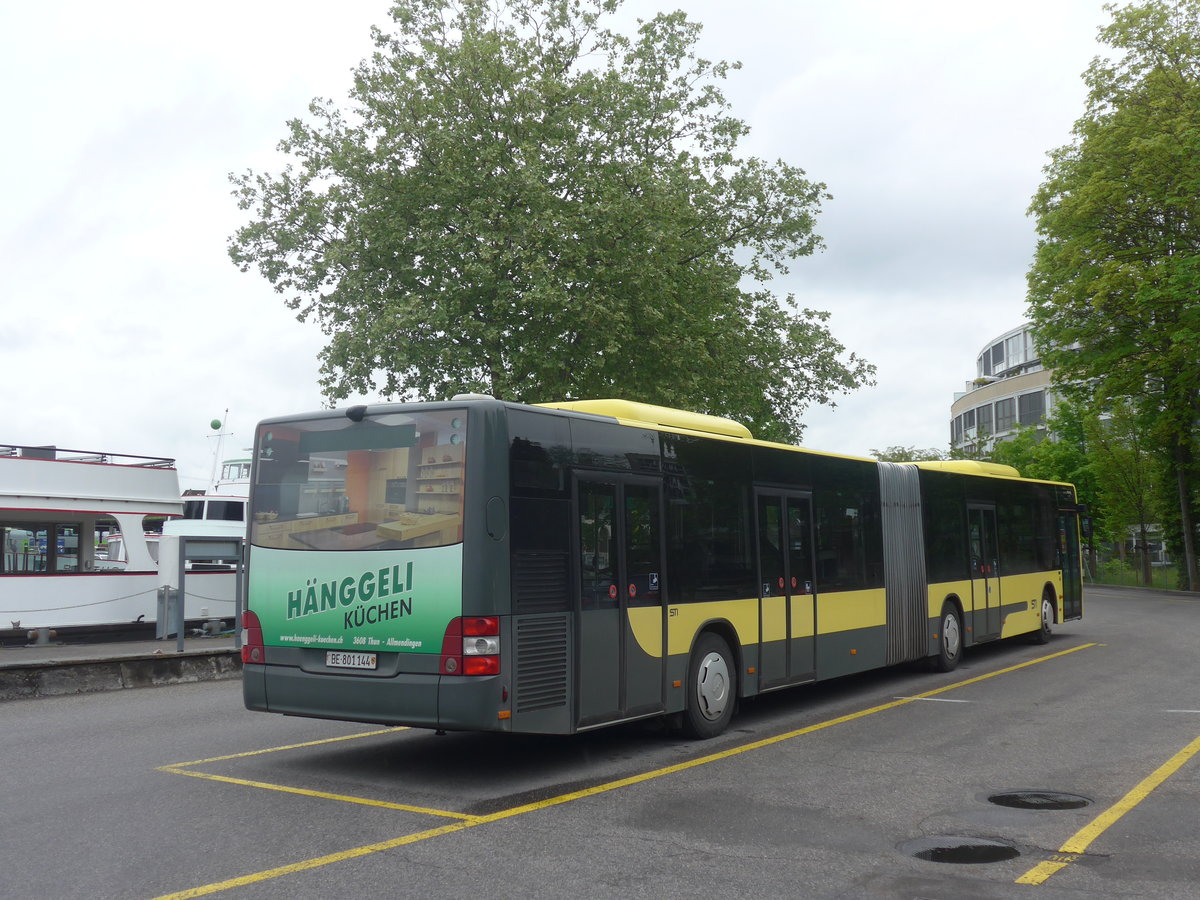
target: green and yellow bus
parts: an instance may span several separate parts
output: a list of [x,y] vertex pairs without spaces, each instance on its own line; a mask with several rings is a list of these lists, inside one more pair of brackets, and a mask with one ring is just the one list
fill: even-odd
[[739,697],[922,659],[949,671],[972,645],[1019,635],[1046,642],[1053,624],[1082,616],[1078,511],[1072,485],[1022,479],[1013,468],[974,462],[882,463],[755,440],[743,426],[726,419],[620,400],[580,401],[530,406],[465,394],[445,402],[370,405],[269,419],[259,424],[255,438],[243,655],[245,704],[251,710],[437,729],[566,734],[653,716],[669,716],[696,738],[717,735],[728,725]]

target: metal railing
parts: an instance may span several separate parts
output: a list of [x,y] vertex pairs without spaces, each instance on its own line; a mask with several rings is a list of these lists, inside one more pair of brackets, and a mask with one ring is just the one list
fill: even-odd
[[30,445],[0,444],[0,458],[17,458],[72,462],[81,462],[153,468],[174,468],[175,462],[174,458],[151,457],[117,453],[66,449],[50,445],[34,446]]

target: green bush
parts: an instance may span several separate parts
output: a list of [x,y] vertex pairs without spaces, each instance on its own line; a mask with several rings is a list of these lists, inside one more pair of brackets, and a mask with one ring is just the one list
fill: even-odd
[[1098,564],[1095,578],[1098,583],[1122,585],[1131,585],[1136,583],[1136,574],[1129,563],[1118,558],[1114,558]]
[[[1132,587],[1143,586],[1140,579],[1140,570],[1127,561],[1114,558],[1098,564],[1094,579],[1095,584]],[[1151,587],[1164,590],[1178,590],[1176,568],[1173,566],[1156,566],[1151,569]]]

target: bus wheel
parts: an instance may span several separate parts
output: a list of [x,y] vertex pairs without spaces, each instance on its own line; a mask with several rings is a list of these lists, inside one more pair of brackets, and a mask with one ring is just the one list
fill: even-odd
[[716,634],[710,632],[703,634],[694,649],[689,664],[687,705],[683,717],[683,729],[688,736],[700,739],[712,738],[724,731],[732,717],[736,695],[736,678],[731,652],[726,641]]
[[956,606],[948,600],[943,606],[940,619],[939,653],[935,658],[935,666],[938,671],[947,672],[954,670],[959,664],[962,654],[962,635],[961,620]]
[[1055,618],[1054,599],[1048,590],[1043,595],[1041,606],[1041,617],[1039,630],[1031,635],[1032,641],[1037,644],[1047,644],[1052,636],[1052,627]]

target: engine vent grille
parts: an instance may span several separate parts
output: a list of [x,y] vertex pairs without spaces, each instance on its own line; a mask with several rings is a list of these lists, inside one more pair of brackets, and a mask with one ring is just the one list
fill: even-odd
[[567,703],[568,687],[568,648],[569,632],[567,616],[519,617],[516,627],[516,671],[514,689],[514,710],[519,713],[561,707]]
[[518,552],[513,556],[513,596],[517,614],[531,613],[562,612],[567,611],[569,600],[568,558],[566,553],[548,552]]

